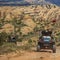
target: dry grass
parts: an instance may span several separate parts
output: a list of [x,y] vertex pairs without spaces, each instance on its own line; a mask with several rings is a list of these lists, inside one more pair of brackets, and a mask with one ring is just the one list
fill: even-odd
[[[57,20],[60,20],[60,7],[55,7],[56,8],[52,7],[49,9],[47,7],[43,7],[43,6],[37,6],[37,8],[31,6],[28,6],[29,7],[21,6],[19,7],[19,6],[16,6],[16,7],[3,6],[3,7],[0,7],[0,18],[4,18],[4,21],[12,21],[14,17],[18,19],[18,18],[21,18],[22,13],[25,13],[23,14],[25,16],[23,17],[24,20],[23,20],[24,24],[28,25],[28,27],[27,28],[25,27],[25,28],[23,26],[24,30],[23,31],[25,31],[26,30],[27,31],[28,30],[28,32],[33,30],[36,25],[36,23],[34,23],[32,18],[33,18],[33,16],[35,16],[35,18],[34,19],[36,19],[38,21],[37,19],[40,19],[40,20],[52,20],[53,19],[56,18]],[[8,29],[11,26],[7,25],[7,26],[5,25],[6,27],[8,26],[8,28],[6,28],[6,30],[10,30]],[[32,15],[32,16],[31,15]],[[5,18],[4,18],[5,17]],[[26,28],[26,29],[25,28]],[[11,30],[12,31],[12,30]],[[26,32],[25,33],[26,33]]]

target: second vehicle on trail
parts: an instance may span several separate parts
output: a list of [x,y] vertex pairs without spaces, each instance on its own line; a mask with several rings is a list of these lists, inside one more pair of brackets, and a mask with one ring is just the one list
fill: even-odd
[[37,51],[40,51],[42,49],[50,49],[54,52],[52,53],[56,53],[56,47],[55,43],[54,38],[52,35],[52,31],[51,31],[47,29],[48,30],[44,30],[40,33],[43,35],[39,38],[37,47]]

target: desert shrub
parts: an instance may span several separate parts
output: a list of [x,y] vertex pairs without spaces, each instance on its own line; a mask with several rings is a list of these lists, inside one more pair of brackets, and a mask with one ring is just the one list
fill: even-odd
[[34,36],[34,32],[29,32],[28,35],[31,39],[32,36]]
[[23,38],[17,38],[19,39],[16,41],[21,42],[23,41]]
[[60,42],[57,42],[56,45],[59,46],[60,46]]
[[32,42],[31,38],[30,40],[29,38],[28,43],[31,44]]
[[29,35],[23,35],[24,38],[28,36]]
[[2,27],[4,25],[0,23],[0,30]]
[[5,42],[7,41],[8,34],[5,32],[1,32],[0,35],[0,45],[1,45]]
[[28,45],[28,43],[22,46],[17,46],[16,44],[12,43],[5,43],[1,46],[0,47],[0,55],[7,54],[13,52],[17,53],[17,51],[20,52],[18,51],[25,50],[30,50],[31,46],[29,43]]
[[35,27],[34,30],[34,32],[36,32],[40,30],[40,28],[39,27]]
[[15,51],[19,48],[18,47],[16,44],[12,43],[5,43],[1,46],[0,47],[0,54],[10,53],[11,52],[17,52]]
[[36,46],[36,41],[34,40],[33,41],[33,42]]
[[30,50],[31,46],[28,44],[21,46],[21,49],[24,50]]

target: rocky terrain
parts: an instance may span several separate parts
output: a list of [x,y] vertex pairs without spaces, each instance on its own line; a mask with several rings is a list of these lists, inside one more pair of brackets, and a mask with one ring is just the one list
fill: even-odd
[[[31,45],[36,46],[36,41],[38,40],[39,36],[39,31],[41,31],[43,29],[48,28],[54,31],[54,35],[56,39],[57,37],[59,41],[60,37],[60,7],[52,5],[46,5],[40,6],[42,5],[35,6],[37,5],[33,5],[29,6],[1,6],[0,9],[0,33],[3,32],[7,32],[5,33],[10,34],[14,33],[20,37],[17,38],[21,38],[19,39],[24,41],[16,45],[18,45],[22,44],[23,45],[24,43],[24,47],[28,47],[26,49],[30,47]],[[51,53],[47,52],[49,51],[46,52],[42,51],[44,52],[39,52],[39,53],[34,51],[35,49],[29,52],[27,51],[23,52],[21,56],[20,54],[22,53],[18,53],[18,55],[17,55],[13,53],[12,52],[10,56],[10,54],[2,56],[0,56],[0,60],[25,60],[23,59],[28,60],[34,60],[32,59],[37,60],[50,60],[48,59],[53,60],[60,60],[60,50],[59,52],[60,47],[57,47],[57,52],[55,54]],[[11,44],[10,47],[11,49]],[[13,58],[12,56],[13,54]],[[17,56],[19,57],[16,57]]]
[[[7,55],[0,56],[0,60],[24,60],[25,59],[25,60],[60,60],[60,51],[59,50],[60,48],[59,47],[57,48],[57,52],[56,53],[52,53],[52,51],[49,50],[46,50],[46,51],[44,50],[43,52],[35,52],[35,51],[30,51],[30,52],[25,51],[25,52],[17,53],[17,54],[12,53]],[[45,51],[45,52],[44,52]]]
[[[33,6],[35,5],[32,6],[15,6],[17,7],[6,6],[0,7],[0,21],[1,23],[0,24],[3,29],[1,30],[0,28],[0,31],[4,31],[2,30],[9,32],[9,31],[12,32],[14,31],[14,27],[15,25],[11,23],[11,22],[16,20],[17,22],[16,24],[18,25],[18,20],[22,22],[20,23],[22,23],[26,26],[21,27],[21,29],[20,29],[23,34],[27,33],[26,34],[29,32],[33,32],[33,31],[36,26],[41,29],[41,26],[46,26],[46,21],[48,23],[47,26],[48,24],[51,28],[55,26],[52,26],[53,23],[51,21],[55,19],[56,19],[56,22],[57,30],[60,30],[58,27],[60,26],[60,7],[55,6],[51,5],[41,6],[37,5],[39,6]],[[16,27],[16,30],[18,30],[18,27]],[[3,22],[3,23],[2,24],[2,22]]]

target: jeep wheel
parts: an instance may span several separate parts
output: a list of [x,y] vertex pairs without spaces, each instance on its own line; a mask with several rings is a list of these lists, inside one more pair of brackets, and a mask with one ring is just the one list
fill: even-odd
[[57,46],[53,45],[53,53],[56,53],[56,47]]
[[37,52],[41,51],[40,50],[40,45],[38,45],[37,48]]

